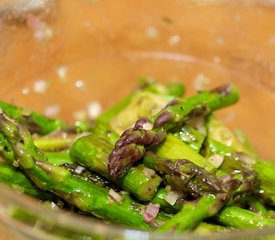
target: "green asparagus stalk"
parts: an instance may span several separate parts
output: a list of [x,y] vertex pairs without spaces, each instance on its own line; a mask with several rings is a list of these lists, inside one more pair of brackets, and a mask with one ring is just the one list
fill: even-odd
[[142,158],[147,148],[152,146],[157,145],[165,139],[167,132],[176,127],[180,127],[189,119],[190,115],[205,114],[216,110],[222,107],[225,107],[238,101],[239,96],[238,91],[233,85],[227,85],[208,91],[202,92],[185,100],[179,100],[168,106],[155,115],[153,115],[150,119],[142,118],[136,121],[134,128],[129,129],[124,132],[109,157],[109,162],[108,166],[111,178],[116,178],[124,173],[134,163]]
[[205,142],[204,143],[204,152],[203,154],[206,159],[220,159],[220,165],[216,173],[217,176],[222,176],[225,174],[229,174],[237,170],[241,171],[247,169],[239,159],[243,154],[238,152],[231,146],[227,146],[215,140],[207,138]]
[[[150,115],[159,111],[167,105],[168,101],[166,97],[151,92],[145,91],[140,91],[135,94],[131,99],[128,105],[123,108],[120,112],[115,115],[110,110],[109,114],[112,113],[111,118],[109,122],[111,128],[115,130],[118,134],[122,134],[124,130],[128,128],[133,125],[140,116],[146,116]],[[103,117],[99,117],[100,120]]]
[[5,184],[9,186],[19,192],[24,193],[30,196],[43,200],[54,199],[54,195],[50,193],[43,191],[42,191],[33,185],[33,184],[24,174],[14,167],[4,162],[0,162],[0,182]]
[[[4,183],[14,189],[18,191],[39,199],[44,201],[49,200],[55,202],[59,201],[58,197],[49,192],[43,191],[33,185],[33,183],[18,169],[12,166],[5,162],[0,162],[0,182]],[[89,171],[83,167],[75,164],[74,163],[70,156],[68,152],[51,152],[47,153],[44,153],[50,163],[56,166],[59,166],[68,170],[75,176],[82,179],[93,183],[100,186],[108,187],[112,186],[114,188],[108,181]]]
[[[50,191],[59,196],[71,204],[84,211],[89,212],[98,217],[110,220],[117,223],[138,229],[148,230],[152,227],[145,221],[144,214],[146,207],[133,201],[127,193],[116,193],[107,189],[85,181],[73,176],[69,171],[61,167],[55,166],[48,162],[45,156],[35,148],[30,133],[24,127],[8,117],[2,112],[0,115],[0,131],[2,136],[4,136],[12,148],[14,153],[14,159],[7,159],[9,163],[17,166],[21,168],[35,184],[39,188]],[[150,220],[150,224],[153,224],[157,226],[167,219],[167,217],[159,213],[157,217]],[[4,155],[2,150],[0,155]]]
[[273,163],[264,161],[257,161],[252,167],[254,171],[258,174],[258,177],[260,181],[260,189],[259,193],[261,197],[265,199],[270,200],[272,205],[275,206],[275,189],[274,185],[275,179],[275,167]]
[[69,148],[72,143],[73,139],[69,138],[70,137],[65,138],[59,137],[52,137],[46,136],[48,137],[42,137],[34,139],[34,143],[36,147],[44,151],[59,151],[67,149],[69,149]]
[[180,97],[183,95],[185,88],[182,83],[170,83],[166,86],[153,82],[146,78],[142,78],[139,82],[139,86],[136,91],[132,92],[132,93],[101,114],[97,119],[97,121],[104,122],[108,123],[112,129],[116,130],[116,132],[120,134],[134,123],[139,116],[145,116],[153,112],[157,112],[167,104],[171,100],[176,97]]
[[[135,91],[109,109],[103,113],[96,119],[94,128],[92,129],[94,133],[108,138],[110,142],[114,145],[119,138],[119,134],[120,134],[126,129],[135,123],[135,122],[139,117],[158,112],[165,106],[169,103],[170,100],[183,94],[184,85],[175,83],[170,86],[166,86],[150,82],[148,79],[142,79],[140,85],[142,86],[136,91]],[[173,91],[169,90],[172,86]],[[174,93],[178,91],[178,94]]]
[[[132,120],[129,120],[128,115],[131,115],[131,119],[137,114],[139,116],[151,114],[151,112],[155,112],[161,109],[162,104],[158,103],[165,100],[165,104],[167,104],[167,97],[171,96],[170,92],[166,90],[160,90],[161,88],[159,85],[151,84],[146,88],[146,92],[154,92],[154,97],[151,95],[145,95],[138,92],[134,94],[138,99],[133,104],[133,96],[129,101],[129,97],[123,100],[124,104],[119,103],[112,108],[103,113],[103,116],[100,116],[94,129],[93,130],[94,133],[108,138],[113,144],[117,141],[119,137],[111,129],[102,119],[106,121],[104,114],[108,115],[108,120],[111,121],[115,119],[119,121],[127,121],[127,127],[134,123],[138,117],[137,116]],[[186,142],[192,146],[195,151],[199,151],[203,141],[204,136],[188,125],[186,125],[179,131],[174,133],[178,138]],[[148,104],[140,105],[141,100],[147,97],[149,102],[154,102],[149,104],[155,106],[157,107],[148,106]],[[182,89],[181,84],[171,84],[175,87]],[[120,113],[123,112],[123,117],[114,115]],[[160,101],[158,97],[163,97],[164,92],[166,96]],[[118,126],[115,124],[113,124],[117,130]],[[126,102],[128,103],[128,108]],[[127,115],[127,117],[124,116]]]
[[108,181],[97,174],[91,172],[84,167],[79,165],[75,163],[74,159],[70,156],[69,152],[46,152],[44,153],[47,159],[47,161],[55,166],[58,166],[67,169],[74,176],[86,181],[91,182],[99,186],[103,186],[108,188],[112,188],[117,190],[117,187],[112,184]]
[[[203,157],[183,142],[176,137],[171,134],[168,134],[164,142],[162,143],[154,149],[157,156],[161,158],[167,158],[176,160],[179,159],[186,159],[190,160],[195,164],[201,167],[203,167],[207,170],[211,172],[215,169],[213,165],[208,163],[207,159]],[[152,202],[159,203],[162,209],[169,212],[177,212],[181,209],[183,202],[181,199],[177,200],[174,193],[163,189],[160,189],[154,198]],[[150,155],[146,154],[143,159],[143,163],[148,167],[154,169],[154,164],[155,158],[150,157]],[[168,199],[172,198],[172,200]]]
[[194,231],[195,234],[202,235],[212,235],[214,233],[220,233],[232,231],[234,228],[227,227],[210,223],[202,222],[201,222]]
[[[111,180],[108,170],[108,157],[111,152],[114,146],[109,142],[107,138],[102,138],[97,131],[96,135],[92,132],[90,135],[81,137],[75,141],[70,150],[70,155],[80,164],[85,166],[91,170]],[[159,186],[162,180],[155,172],[155,171],[142,165],[131,168],[124,177],[116,179],[115,182],[121,185],[123,189],[127,191],[133,195],[138,199],[144,201],[148,201],[152,199],[156,193]]]
[[67,129],[68,125],[64,122],[60,120],[52,119],[49,118],[43,115],[36,112],[30,111],[26,109],[18,107],[14,105],[1,101],[0,102],[0,108],[10,116],[15,119],[20,123],[26,126],[28,130],[32,133],[37,133],[43,135],[45,135],[57,130],[63,129]]
[[189,229],[193,229],[201,222],[205,219],[214,216],[220,209],[224,204],[227,198],[227,194],[218,194],[216,195],[208,194],[203,196],[199,199],[189,203],[185,203],[179,213],[175,215],[163,225],[160,227],[160,231],[163,232],[171,231],[177,233]]
[[70,155],[68,151],[62,151],[58,152],[43,152],[47,159],[47,161],[54,165],[61,166],[65,164],[75,164],[75,162],[73,158]]
[[268,216],[268,211],[269,211],[263,203],[258,198],[254,197],[250,197],[247,204],[248,204],[248,209],[253,212],[257,213],[261,212],[260,213],[266,216]]
[[161,84],[156,82],[152,79],[150,77],[144,76],[139,78],[138,81],[138,85],[137,89],[140,90],[144,90],[149,91],[156,94],[165,96],[166,97],[182,97],[185,92],[185,85],[181,82],[176,82],[176,81],[165,83],[167,84]]
[[[275,166],[272,162],[263,161],[257,157],[253,159],[253,151],[250,156],[251,151],[238,141],[233,132],[228,129],[223,123],[211,117],[208,123],[208,127],[209,131],[208,138],[209,138],[208,142],[210,142],[209,148],[214,149],[219,152],[219,154],[229,155],[233,156],[238,159],[239,162],[242,166],[242,168],[247,168],[252,170],[257,173],[260,182],[259,193],[263,198],[270,200],[272,205],[275,205],[275,189],[273,184],[275,180]],[[240,171],[240,167],[236,169]],[[215,140],[210,140],[211,138]],[[236,161],[232,161],[236,163]]]
[[108,123],[103,121],[97,120],[94,128],[89,131],[92,133],[92,134],[104,139],[104,138],[113,145],[115,145],[116,141],[119,139],[119,135],[110,127]]
[[233,133],[237,139],[245,148],[247,153],[251,156],[256,159],[260,158],[259,157],[256,151],[252,145],[248,138],[245,134],[241,129],[235,129],[234,128]]
[[166,86],[167,91],[164,91],[164,95],[165,93],[168,97],[169,96],[177,98],[181,98],[185,92],[185,87],[182,82],[169,82]]
[[205,136],[189,125],[187,124],[186,124],[183,126],[178,130],[174,130],[172,133],[173,135],[181,140],[188,145],[194,150],[199,153],[205,139]]
[[[203,157],[202,155],[198,153],[193,149],[190,146],[171,134],[167,134],[166,138],[162,143],[157,146],[153,148],[152,148],[158,157],[164,158],[175,159],[188,159],[188,160],[210,172],[215,172],[216,168],[208,159]],[[143,160],[144,164],[151,168],[154,166],[150,166],[150,160],[149,162],[146,156]]]
[[221,224],[239,229],[256,228],[262,228],[266,227],[273,226],[275,225],[275,220],[268,217],[264,216],[264,214],[251,212],[252,211],[246,210],[235,206],[231,206],[225,208],[218,214],[217,219],[220,224]]
[[241,143],[231,130],[225,126],[222,122],[218,120],[212,115],[207,121],[206,125],[208,133],[208,138],[211,139],[215,140],[222,143],[227,146],[231,146],[238,152],[242,152],[248,154],[250,154],[249,153],[242,143]]
[[165,188],[160,188],[153,199],[150,201],[154,204],[158,204],[163,211],[169,213],[176,213],[180,211],[185,201],[183,198],[184,195],[181,193],[174,191],[170,188],[171,189]]
[[139,165],[134,167],[130,168],[127,174],[124,178],[123,180],[119,180],[122,182],[122,187],[127,191],[133,195],[138,199],[142,201],[148,201],[152,199],[155,195],[157,192],[159,186],[162,181],[160,177],[158,176],[154,170],[148,168],[143,165]]
[[145,157],[147,164],[150,160],[150,166],[152,166],[155,170],[165,174],[165,178],[168,184],[175,190],[181,192],[185,194],[189,194],[196,198],[197,197],[207,193],[211,193],[224,192],[220,181],[212,174],[188,160],[182,159],[173,160],[159,157],[152,152],[146,152]]

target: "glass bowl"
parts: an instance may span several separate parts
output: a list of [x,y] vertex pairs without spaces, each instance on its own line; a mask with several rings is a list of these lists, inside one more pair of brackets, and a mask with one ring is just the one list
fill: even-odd
[[[202,88],[210,88],[225,82],[234,82],[240,90],[241,98],[239,103],[229,108],[220,111],[217,116],[233,128],[242,128],[262,157],[270,161],[275,160],[273,149],[275,138],[274,120],[275,114],[275,33],[273,26],[275,21],[275,7],[272,1],[188,1],[181,0],[163,1],[156,0],[146,1],[128,1],[118,0],[114,2],[104,0],[50,1],[47,7],[31,9],[21,12],[17,9],[0,11],[0,80],[1,84],[0,93],[1,99],[45,114],[72,122],[80,115],[84,118],[92,117],[88,111],[90,104],[98,103],[104,110],[129,93],[136,85],[138,79],[142,76],[147,76],[160,82],[182,81],[187,85],[187,96]],[[28,197],[16,193],[5,186],[1,184],[0,205],[0,217],[3,224],[3,234],[16,234],[10,239],[172,239],[257,239],[267,237],[275,233],[275,228],[198,236],[188,232],[181,235],[169,236],[132,230],[105,223],[86,217],[74,215],[61,210],[50,211],[38,202]],[[16,211],[25,211],[31,217],[22,219],[12,217]]]

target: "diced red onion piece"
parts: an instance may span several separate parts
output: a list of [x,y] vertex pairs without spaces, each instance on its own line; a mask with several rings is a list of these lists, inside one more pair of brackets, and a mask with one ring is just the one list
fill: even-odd
[[148,204],[143,214],[145,222],[150,222],[158,215],[159,211],[159,206],[158,204],[154,204],[150,203],[151,204]]

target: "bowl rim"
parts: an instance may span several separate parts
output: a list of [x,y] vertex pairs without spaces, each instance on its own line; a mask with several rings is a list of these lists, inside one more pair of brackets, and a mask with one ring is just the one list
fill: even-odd
[[[212,239],[237,239],[264,236],[275,234],[275,227],[270,227],[262,229],[235,230],[219,233],[208,233],[197,234],[190,232],[185,232],[182,234],[163,234],[155,232],[150,232],[132,229],[124,227],[111,223],[103,223],[101,220],[89,218],[88,216],[81,216],[81,218],[75,213],[69,212],[63,209],[49,210],[39,201],[31,197],[14,190],[2,183],[0,183],[1,192],[0,195],[0,201],[6,201],[9,207],[0,204],[0,207],[6,209],[0,211],[2,220],[7,226],[12,227],[12,223],[16,222],[16,220],[8,217],[7,214],[7,208],[10,212],[13,205],[25,208],[31,212],[36,214],[39,218],[46,218],[54,223],[62,223],[61,225],[69,229],[82,230],[87,234],[102,235],[106,237],[125,237],[122,239],[166,239],[169,237],[170,240],[187,239],[205,240]],[[27,233],[31,236],[36,237],[37,229],[35,227],[35,231],[29,232],[31,228],[25,229],[25,225],[21,223],[22,229],[15,228],[16,232]],[[50,239],[55,236],[42,231],[43,234],[39,236],[39,239]]]

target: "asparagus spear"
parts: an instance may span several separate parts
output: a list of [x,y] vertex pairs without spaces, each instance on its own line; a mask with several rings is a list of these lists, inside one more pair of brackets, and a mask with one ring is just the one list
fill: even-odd
[[245,134],[241,129],[235,129],[234,128],[233,133],[237,139],[245,148],[247,153],[252,156],[252,157],[256,159],[259,158],[259,157],[256,151],[250,142],[248,138]]
[[267,216],[268,216],[268,210],[264,204],[260,201],[261,200],[255,197],[251,197],[248,199],[248,203],[246,203],[248,206],[248,210],[253,211],[251,212],[259,213],[259,212],[264,215]]
[[225,207],[218,215],[217,218],[220,224],[240,229],[253,228],[261,228],[275,225],[275,220],[268,217],[266,217],[262,214],[258,214],[235,206]]
[[173,97],[178,98],[182,97],[185,91],[185,85],[184,87],[183,83],[179,82],[169,82],[166,86],[167,91],[166,95]]
[[260,188],[259,193],[261,197],[265,199],[270,200],[272,205],[275,206],[275,189],[274,185],[275,179],[275,167],[273,163],[264,161],[257,161],[252,167],[254,171],[258,174],[258,177],[260,181]]
[[222,143],[227,146],[233,146],[236,151],[245,153],[249,154],[243,144],[240,142],[239,141],[232,131],[225,126],[222,122],[218,120],[212,115],[207,121],[206,127],[207,127],[208,134],[208,138],[211,139],[213,139],[217,141]]
[[86,181],[91,182],[99,186],[102,186],[115,189],[117,190],[117,187],[112,184],[108,181],[97,174],[91,172],[84,167],[77,164],[74,161],[71,157],[69,153],[70,152],[45,152],[45,156],[46,156],[48,162],[56,166],[58,166],[67,169],[74,176]]
[[[111,180],[108,170],[108,157],[111,152],[114,146],[109,142],[107,138],[102,138],[97,131],[94,135],[93,131],[90,135],[82,137],[76,140],[72,146],[70,150],[70,154],[78,163],[88,167],[90,170],[94,171],[103,176]],[[128,191],[138,199],[144,201],[148,201],[152,199],[156,193],[158,187],[162,181],[160,177],[152,170],[142,165],[133,167],[126,173],[124,177],[116,179],[115,182],[121,185],[124,190]]]
[[[176,160],[179,159],[186,159],[190,160],[195,164],[202,167],[210,172],[214,170],[214,166],[207,161],[207,159],[202,156],[189,146],[176,137],[171,134],[168,134],[164,142],[157,146],[154,150],[158,158],[167,158]],[[183,202],[181,198],[177,199],[178,194],[173,191],[167,191],[164,189],[160,189],[154,198],[152,202],[160,204],[161,208],[169,212],[178,212],[181,208]],[[145,154],[143,160],[143,164],[152,169],[154,169],[154,163],[156,158],[151,156],[150,154]]]
[[[109,109],[103,113],[96,119],[95,124],[92,130],[95,134],[99,134],[101,136],[107,137],[111,143],[115,145],[116,141],[120,138],[117,134],[121,134],[124,130],[134,124],[137,119],[142,116],[158,112],[165,106],[169,103],[169,101],[179,95],[174,93],[169,90],[169,86],[165,87],[165,86],[148,81],[148,79],[142,79],[139,87],[137,91],[135,91]],[[181,96],[184,88],[182,84],[178,84],[174,83],[172,88],[176,88],[176,92],[180,93]]]
[[110,123],[110,127],[120,134],[123,131],[134,123],[138,117],[148,115],[158,111],[162,108],[171,100],[176,97],[181,97],[184,92],[185,88],[182,83],[171,83],[166,86],[153,82],[146,78],[144,78],[139,81],[139,85],[136,91],[133,92],[125,98],[120,101],[103,113],[96,119],[102,122]]
[[73,140],[71,138],[67,137],[66,138],[60,137],[52,137],[46,136],[48,137],[38,138],[34,139],[34,142],[35,146],[44,151],[59,151],[67,149],[69,149],[70,145],[71,145]]
[[[166,139],[160,144],[152,149],[156,154],[157,156],[162,158],[177,159],[187,159],[191,161],[195,164],[201,167],[210,172],[214,172],[216,171],[216,167],[207,159],[200,154],[198,153],[185,143],[183,142],[172,134],[167,134]],[[150,165],[150,160],[149,162],[146,156],[143,160],[144,164],[151,168],[153,168],[154,167]]]
[[234,230],[234,228],[227,227],[210,223],[202,222],[201,222],[194,231],[195,234],[202,235],[217,233],[229,232],[230,231]]
[[195,198],[207,193],[215,193],[224,191],[222,187],[221,182],[212,174],[188,160],[182,159],[173,160],[165,158],[161,158],[152,152],[147,152],[145,155],[146,162],[150,161],[150,166],[153,166],[153,169],[165,174],[165,178],[168,183],[174,190],[191,195]]
[[179,129],[180,130],[176,129],[172,132],[173,135],[181,140],[188,145],[194,150],[197,152],[199,152],[203,144],[205,137],[204,135],[200,133],[195,129],[188,124],[186,124]]
[[69,126],[64,122],[60,120],[52,119],[51,119],[43,115],[36,112],[30,111],[2,101],[0,101],[0,109],[1,109],[13,118],[15,119],[20,123],[26,126],[28,130],[32,133],[37,133],[43,135],[45,135],[57,130],[64,129],[65,129]]
[[0,162],[0,182],[5,184],[9,186],[17,191],[21,192],[33,197],[38,198],[42,200],[54,199],[54,195],[50,193],[42,191],[33,185],[33,184],[24,174],[14,167],[4,162]]
[[220,209],[224,204],[228,197],[227,194],[222,193],[216,195],[208,194],[204,195],[199,199],[189,203],[185,203],[180,211],[164,224],[160,227],[160,231],[163,232],[169,231],[176,232],[180,232],[189,229],[194,229],[199,223],[205,219],[215,215]]
[[160,188],[153,199],[150,201],[154,204],[158,204],[162,210],[168,213],[176,213],[180,211],[183,205],[186,201],[184,200],[184,196],[182,193],[175,191],[172,190],[170,186],[169,186],[165,188]]
[[[44,154],[46,157],[48,162],[49,162],[54,165],[61,166],[65,164],[75,164],[75,162],[73,158],[70,155],[68,151],[63,151],[59,152],[44,152]],[[38,149],[40,148],[35,147]]]
[[180,100],[176,103],[167,107],[149,119],[142,118],[137,121],[134,127],[127,130],[123,133],[109,157],[109,162],[108,166],[111,178],[116,178],[121,175],[134,163],[142,158],[145,152],[146,148],[157,145],[164,140],[168,131],[176,127],[180,127],[183,123],[187,121],[190,114],[197,114],[198,112],[204,114],[235,103],[239,97],[237,89],[232,85],[225,85],[212,90],[200,93],[185,100]]
[[[271,204],[275,205],[275,189],[273,186],[275,179],[275,166],[272,162],[263,161],[257,157],[255,158],[253,157],[254,153],[243,145],[238,140],[230,130],[222,123],[216,119],[210,118],[208,123],[209,133],[209,138],[208,142],[210,142],[209,148],[220,153],[218,154],[230,155],[238,159],[239,162],[242,166],[242,168],[247,168],[252,170],[257,173],[260,182],[259,193],[262,197],[271,201]],[[215,140],[210,140],[211,135]],[[233,159],[233,164],[236,163]],[[221,137],[225,135],[227,137]],[[239,166],[238,170],[241,168]],[[236,151],[243,151],[239,152]]]

